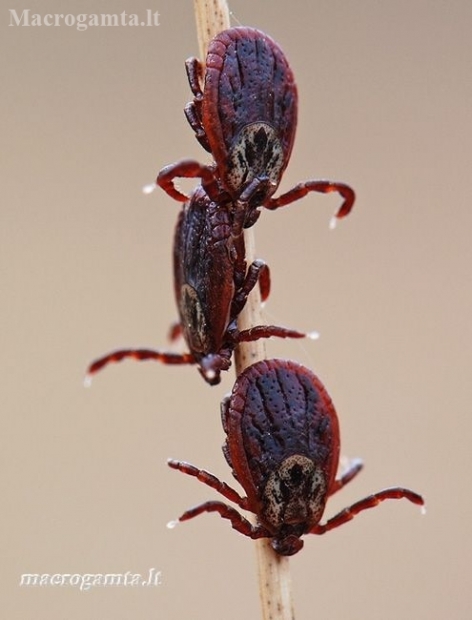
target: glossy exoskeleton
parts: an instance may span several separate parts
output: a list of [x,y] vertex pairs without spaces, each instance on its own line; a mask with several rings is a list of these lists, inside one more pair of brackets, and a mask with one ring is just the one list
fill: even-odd
[[220,371],[230,368],[232,352],[238,343],[274,336],[279,337],[301,338],[308,335],[298,331],[272,325],[256,326],[240,332],[237,328],[237,319],[247,300],[248,294],[259,281],[263,301],[268,297],[270,286],[269,268],[262,260],[255,260],[247,268],[243,233],[233,234],[233,225],[228,211],[210,200],[200,185],[194,192],[191,199],[181,211],[175,231],[173,254],[174,264],[174,288],[179,317],[178,329],[174,329],[174,336],[180,331],[184,337],[190,352],[181,354],[150,349],[124,349],[111,352],[92,363],[88,372],[89,377],[111,362],[118,362],[125,358],[133,358],[137,360],[155,360],[168,364],[197,364],[199,370],[206,381],[213,385],[220,382]]
[[322,383],[310,370],[292,361],[273,359],[259,362],[248,368],[238,377],[231,395],[222,402],[222,418],[226,439],[223,451],[235,477],[246,493],[245,497],[211,474],[184,462],[169,460],[169,466],[192,476],[211,487],[244,510],[252,512],[258,517],[254,526],[234,508],[220,501],[209,501],[187,511],[178,520],[185,521],[205,512],[216,512],[230,521],[235,530],[253,539],[268,537],[274,550],[282,555],[293,555],[302,548],[303,542],[300,537],[306,534],[322,534],[349,521],[360,512],[375,506],[384,500],[405,498],[423,507],[424,501],[420,495],[405,488],[389,488],[369,496],[346,508],[324,523],[320,523],[328,498],[349,482],[362,469],[362,463],[356,459],[340,477],[336,478],[339,461],[340,443],[338,419],[332,402]]
[[[252,225],[259,215],[258,206],[272,210],[290,204],[312,191],[324,193],[338,192],[344,200],[335,217],[341,218],[349,213],[355,200],[354,190],[343,183],[320,180],[312,180],[300,183],[277,198],[272,197],[278,187],[291,155],[297,123],[297,91],[293,74],[285,56],[278,44],[266,34],[253,28],[237,27],[221,32],[209,44],[205,67],[194,57],[186,61],[188,79],[195,98],[185,107],[185,114],[201,145],[213,155],[214,163],[207,166],[193,160],[183,160],[162,169],[157,178],[157,184],[176,200],[186,201],[188,197],[175,187],[174,179],[178,177],[199,177],[211,199],[220,204],[231,204],[245,228]],[[200,85],[203,80],[203,91]]]

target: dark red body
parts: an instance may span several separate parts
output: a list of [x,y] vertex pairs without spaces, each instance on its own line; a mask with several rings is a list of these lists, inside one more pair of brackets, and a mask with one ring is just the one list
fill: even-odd
[[336,191],[345,199],[336,216],[343,217],[351,210],[355,197],[353,190],[345,184],[327,181],[307,181],[299,184],[278,198],[271,198],[278,187],[291,155],[297,124],[297,91],[292,71],[282,50],[272,38],[260,31],[252,28],[238,27],[223,31],[210,42],[205,65],[201,65],[196,58],[189,59],[186,64],[188,77],[194,98],[185,108],[185,114],[199,141],[213,156],[214,164],[203,165],[193,160],[183,160],[161,170],[156,182],[175,199],[183,201],[187,198],[173,185],[176,177],[199,177],[212,200],[236,213],[240,224],[248,228],[258,219],[259,207],[274,209],[287,205],[313,191],[325,193]]
[[222,403],[222,418],[226,439],[223,451],[235,477],[244,489],[246,497],[240,496],[236,491],[207,472],[181,461],[168,461],[171,467],[193,476],[216,490],[243,509],[253,512],[258,518],[254,526],[232,507],[217,501],[210,501],[185,512],[179,520],[187,520],[205,512],[218,512],[222,517],[230,520],[234,529],[251,538],[270,537],[273,548],[281,555],[292,555],[303,547],[301,536],[310,533],[321,534],[346,522],[365,509],[373,507],[384,500],[405,498],[418,505],[424,505],[421,496],[407,489],[397,487],[384,490],[363,499],[329,519],[324,525],[320,523],[328,498],[355,477],[362,467],[362,463],[355,459],[340,477],[336,478],[339,461],[340,443],[338,419],[332,402],[320,380],[310,370],[294,362],[277,359],[260,361],[248,368],[238,377],[231,395]]
[[183,208],[179,216],[175,232],[173,253],[174,263],[174,291],[179,314],[179,326],[173,331],[174,336],[182,332],[189,349],[188,353],[180,354],[150,349],[123,349],[112,352],[93,362],[89,369],[89,375],[94,374],[110,362],[116,362],[126,358],[141,360],[157,360],[167,364],[196,364],[205,380],[212,385],[220,383],[220,372],[230,367],[232,351],[239,342],[256,340],[263,337],[303,338],[306,334],[298,331],[272,325],[256,326],[240,332],[237,328],[237,318],[244,306],[251,291],[259,281],[263,301],[269,296],[270,282],[269,269],[263,261],[257,260],[247,266],[245,255],[244,237],[242,231],[234,232],[234,224],[228,210],[210,200],[202,187],[197,187],[190,200]]
[[183,334],[190,349],[196,357],[204,356],[221,350],[228,326],[234,318],[231,306],[236,295],[240,290],[245,277],[246,267],[244,241],[243,235],[231,237],[231,224],[227,210],[219,208],[214,202],[210,201],[202,189],[198,188],[190,202],[185,205],[179,216],[175,232],[173,251],[174,283],[175,297]]
[[[206,64],[201,112],[201,122],[208,141],[209,148],[214,158],[222,186],[234,200],[238,199],[244,187],[258,175],[260,179],[268,178],[271,182],[265,197],[269,197],[275,192],[291,155],[297,124],[297,92],[293,73],[281,49],[275,41],[263,32],[250,28],[234,28],[218,34],[209,44]],[[252,124],[257,124],[259,133],[252,142],[241,135]],[[234,150],[245,143],[245,147],[234,157]],[[234,173],[239,164],[242,169],[239,174]],[[197,97],[195,105],[200,105]]]
[[336,475],[339,459],[340,443],[338,419],[332,402],[320,380],[308,369],[294,362],[283,360],[268,360],[253,365],[237,379],[231,396],[222,407],[223,426],[227,436],[223,451],[235,477],[245,489],[249,509],[258,515],[259,524],[274,537],[278,550],[285,550],[300,542],[298,537],[307,533],[321,518]]

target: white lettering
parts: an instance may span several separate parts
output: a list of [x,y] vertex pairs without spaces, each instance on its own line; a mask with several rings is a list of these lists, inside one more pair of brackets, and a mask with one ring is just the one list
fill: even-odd
[[[14,26],[14,25],[18,26],[21,25],[25,26],[29,26],[29,17],[30,9],[26,9],[22,11],[20,18],[17,13],[15,9],[9,9],[10,15],[10,21],[9,26]],[[21,24],[21,22],[24,18],[25,23]],[[14,19],[15,23],[15,24],[12,23],[12,19]]]
[[85,14],[79,14],[76,19],[77,21],[77,30],[79,31],[83,31],[87,30],[88,27],[86,21],[87,23],[87,15]]
[[101,14],[101,25],[104,26],[118,26],[118,15],[116,14]]

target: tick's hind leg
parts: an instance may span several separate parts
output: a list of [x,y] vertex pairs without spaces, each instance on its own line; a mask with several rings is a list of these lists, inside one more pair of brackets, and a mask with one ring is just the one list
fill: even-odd
[[420,495],[408,489],[396,487],[380,491],[365,498],[346,508],[330,519],[324,524],[318,524],[311,529],[309,533],[319,534],[323,534],[328,531],[346,523],[351,520],[359,513],[367,509],[373,508],[386,499],[400,499],[404,498],[417,505],[424,506],[424,500]]

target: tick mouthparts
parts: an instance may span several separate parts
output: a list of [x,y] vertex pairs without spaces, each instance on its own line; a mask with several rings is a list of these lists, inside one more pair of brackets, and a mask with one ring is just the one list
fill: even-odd
[[148,195],[154,192],[154,190],[158,187],[157,183],[153,182],[145,185],[142,188],[142,192],[147,195]]
[[204,374],[207,379],[212,380],[216,377],[216,373],[215,370],[211,369],[204,369]]

